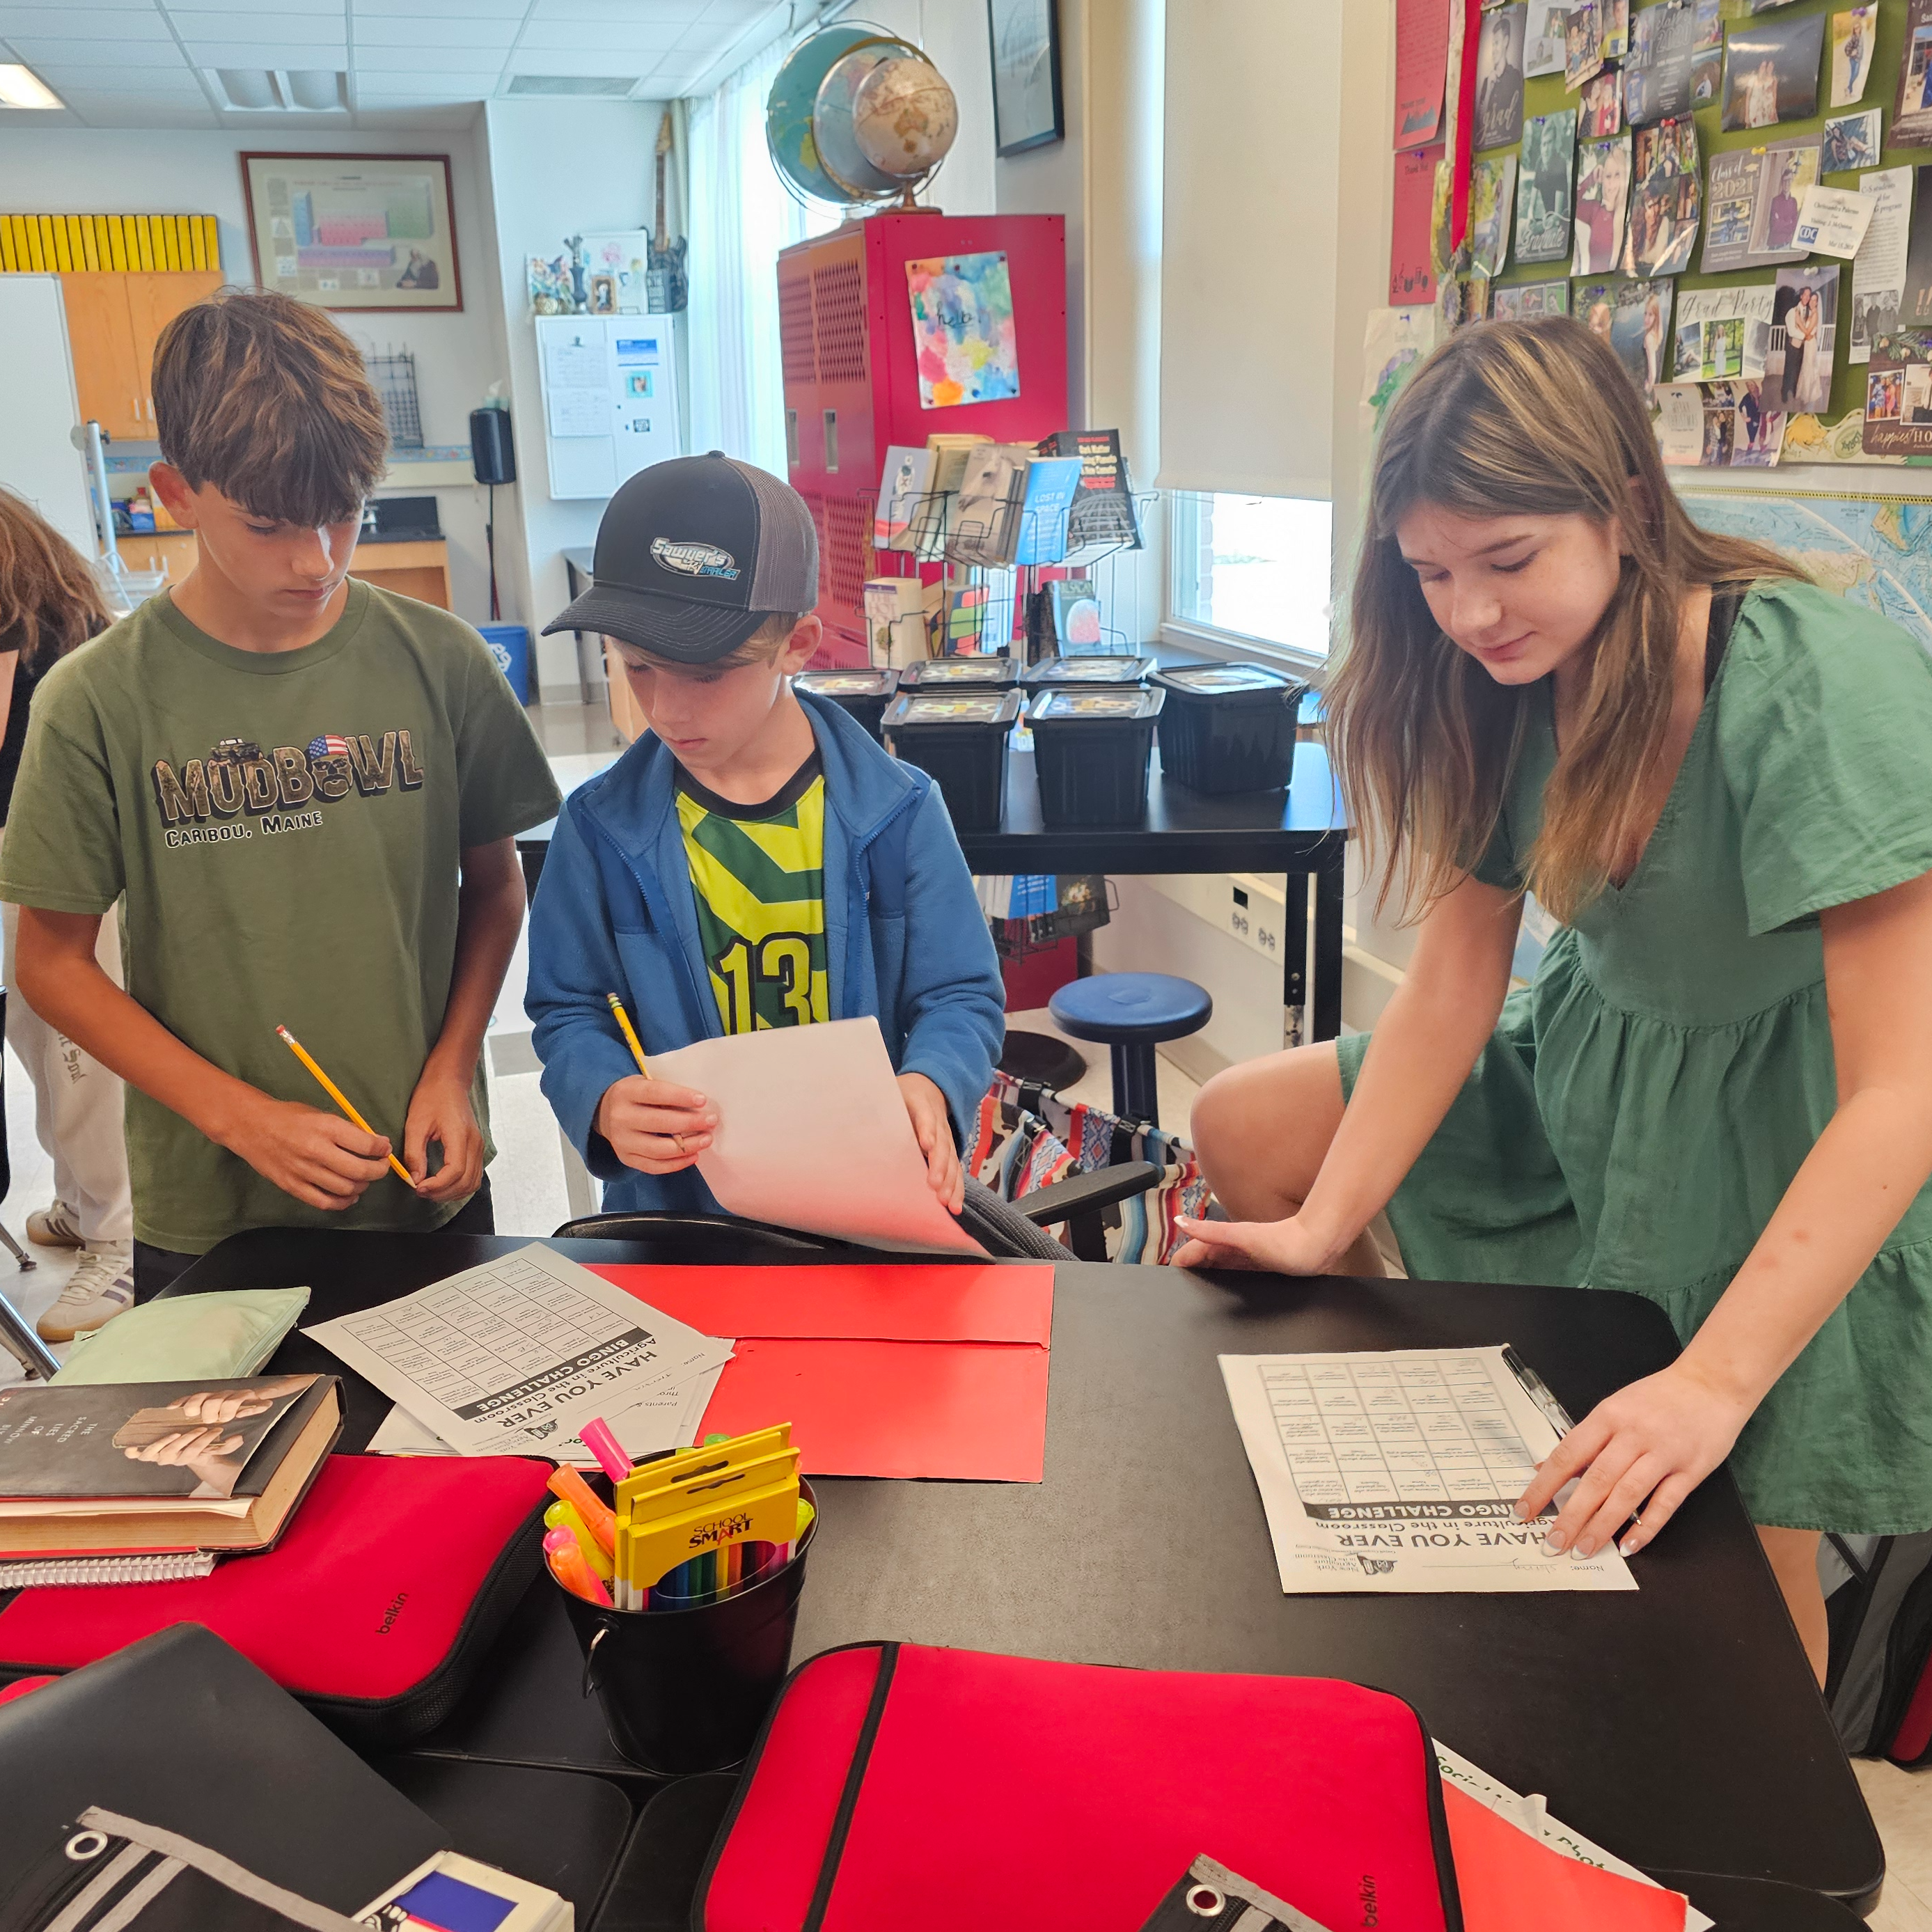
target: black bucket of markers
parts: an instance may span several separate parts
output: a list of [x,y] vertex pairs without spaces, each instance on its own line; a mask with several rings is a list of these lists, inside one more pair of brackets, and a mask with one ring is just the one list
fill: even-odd
[[[583,1693],[597,1695],[612,1744],[622,1755],[646,1770],[674,1777],[728,1769],[745,1760],[788,1675],[808,1556],[819,1527],[816,1499],[808,1481],[800,1479],[800,1496],[814,1511],[791,1557],[728,1594],[684,1608],[620,1610],[586,1602],[552,1578],[584,1658]],[[586,1474],[600,1495],[609,1496],[608,1481]]]

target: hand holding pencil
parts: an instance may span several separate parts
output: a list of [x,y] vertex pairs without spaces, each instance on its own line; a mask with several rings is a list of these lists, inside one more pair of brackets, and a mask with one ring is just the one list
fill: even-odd
[[635,1170],[658,1176],[689,1168],[710,1146],[718,1116],[705,1094],[650,1076],[643,1048],[618,994],[607,995],[613,1019],[638,1068],[638,1075],[616,1081],[602,1094],[594,1124],[621,1162]]

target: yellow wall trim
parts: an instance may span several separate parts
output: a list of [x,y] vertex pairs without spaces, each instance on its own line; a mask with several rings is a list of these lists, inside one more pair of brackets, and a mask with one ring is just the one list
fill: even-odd
[[62,272],[139,270],[165,272],[205,272],[220,268],[218,220],[210,215],[0,214],[0,272]]

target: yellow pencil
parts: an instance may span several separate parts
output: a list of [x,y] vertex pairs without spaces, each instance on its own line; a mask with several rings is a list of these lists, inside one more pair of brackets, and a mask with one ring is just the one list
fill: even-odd
[[[276,1030],[279,1036],[353,1124],[368,1134],[375,1131],[319,1065],[285,1027],[278,1026]],[[389,1167],[412,1190],[416,1184],[408,1171],[392,1151],[388,1157]]]
[[607,995],[608,1003],[635,1060],[640,1074],[649,1078],[649,1071],[644,1053],[632,1022],[619,996],[614,992]]

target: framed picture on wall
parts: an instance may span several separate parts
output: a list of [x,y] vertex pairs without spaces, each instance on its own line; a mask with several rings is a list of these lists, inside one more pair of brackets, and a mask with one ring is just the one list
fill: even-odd
[[1064,130],[1060,46],[1055,0],[988,0],[997,152],[1003,158],[1062,140]]
[[334,310],[459,310],[463,308],[447,155],[244,153],[241,157],[256,279],[260,285]]

